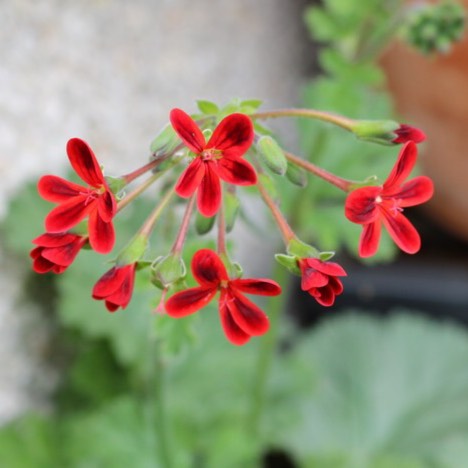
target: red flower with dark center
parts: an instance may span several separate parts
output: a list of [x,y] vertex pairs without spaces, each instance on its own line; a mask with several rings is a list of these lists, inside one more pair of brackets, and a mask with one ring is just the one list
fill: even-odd
[[80,235],[69,233],[46,233],[35,238],[32,242],[37,245],[29,254],[33,260],[33,268],[36,273],[45,273],[51,271],[57,274],[63,273],[72,263],[82,247],[86,244],[88,238]]
[[110,312],[114,312],[120,307],[125,310],[131,299],[133,291],[136,267],[137,263],[136,262],[131,264],[122,266],[115,266],[104,274],[97,282],[94,287],[92,293],[92,297],[97,300],[105,300],[105,306]]
[[401,144],[409,142],[407,141],[412,141],[415,143],[419,143],[423,142],[426,138],[425,133],[421,130],[415,127],[410,126],[406,124],[401,124],[399,128],[393,132],[398,135],[391,141],[396,144]]
[[275,282],[268,279],[238,279],[230,280],[225,267],[221,260],[214,251],[207,249],[201,249],[194,255],[191,265],[193,275],[200,286],[178,292],[168,299],[165,305],[167,313],[172,317],[179,318],[194,313],[209,303],[220,290],[219,305],[220,318],[227,340],[236,345],[241,345],[247,342],[251,336],[257,336],[266,333],[269,328],[269,322],[267,317],[259,307],[244,296],[243,293],[267,296],[274,296],[281,293],[281,287]]
[[396,163],[390,174],[382,186],[363,187],[355,190],[348,195],[345,205],[345,215],[350,221],[363,225],[363,231],[360,238],[359,251],[360,256],[365,257],[371,256],[377,251],[380,238],[382,222],[394,241],[404,252],[412,254],[417,252],[420,248],[421,241],[418,232],[410,222],[402,213],[404,208],[421,204],[429,200],[433,194],[433,183],[427,176],[418,176],[404,183],[404,179],[408,177],[416,162],[417,156],[417,145],[411,141],[403,146]]
[[216,214],[221,202],[221,188],[220,179],[235,185],[251,185],[256,183],[257,179],[256,173],[252,165],[242,158],[251,145],[254,137],[253,125],[249,117],[243,114],[235,113],[224,118],[215,129],[210,139],[206,142],[203,133],[191,117],[180,109],[173,109],[170,114],[170,120],[174,129],[185,144],[196,156],[182,174],[175,188],[176,192],[182,197],[189,198],[198,188],[197,197],[198,210],[206,217],[210,217]]
[[67,142],[67,154],[73,168],[82,180],[90,186],[84,187],[53,175],[46,175],[39,180],[38,187],[39,194],[48,201],[60,204],[47,215],[45,222],[46,230],[50,233],[59,233],[67,231],[89,216],[88,227],[90,244],[93,249],[100,253],[107,253],[112,250],[115,240],[115,235],[112,220],[116,213],[116,202],[114,196],[110,190],[104,177],[94,154],[90,147],[82,139],[74,138]]
[[333,306],[335,297],[343,292],[343,286],[341,281],[338,277],[347,275],[343,268],[339,264],[332,262],[324,262],[317,258],[301,258],[298,262],[302,274],[301,289],[308,292],[311,296],[315,298],[318,303],[324,306]]

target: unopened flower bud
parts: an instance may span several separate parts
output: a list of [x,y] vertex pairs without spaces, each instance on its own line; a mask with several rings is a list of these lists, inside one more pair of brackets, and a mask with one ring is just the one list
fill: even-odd
[[119,254],[116,260],[116,265],[126,265],[135,263],[139,261],[144,254],[147,248],[148,244],[148,240],[147,236],[143,235],[137,234],[127,245]]
[[226,232],[231,232],[234,226],[240,206],[240,202],[238,198],[235,193],[226,190],[223,196],[224,198],[224,204],[225,224]]
[[214,224],[216,217],[216,215],[209,217],[204,216],[199,212],[197,212],[195,222],[195,227],[196,231],[199,235],[203,235],[211,231],[212,228]]
[[293,163],[288,162],[286,173],[287,179],[293,184],[302,188],[306,187],[308,180],[307,174],[305,170]]
[[350,130],[360,139],[386,145],[400,144],[412,141],[419,143],[425,140],[425,134],[420,130],[405,124],[400,124],[391,120],[355,120],[350,126]]
[[171,253],[163,257],[156,259],[152,266],[151,280],[154,285],[162,289],[169,287],[186,276],[186,269],[185,264],[180,255],[174,254]]
[[171,124],[167,124],[159,133],[152,142],[150,146],[150,149],[154,156],[155,157],[166,154],[171,153],[175,150],[180,143],[180,140]]
[[257,145],[257,149],[262,160],[269,169],[274,173],[280,175],[285,175],[288,165],[287,160],[283,151],[279,145],[272,137],[268,136],[264,136],[259,139]]

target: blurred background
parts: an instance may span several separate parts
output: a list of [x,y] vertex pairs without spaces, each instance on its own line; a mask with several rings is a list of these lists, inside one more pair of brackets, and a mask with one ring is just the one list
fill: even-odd
[[[407,468],[468,466],[468,254],[468,213],[466,131],[468,123],[468,41],[463,29],[463,2],[403,2],[399,0],[237,0],[134,0],[31,1],[7,0],[0,3],[0,263],[0,467],[228,467]],[[149,158],[149,144],[166,122],[173,106],[195,113],[197,98],[224,104],[236,97],[262,99],[262,108],[311,107],[357,118],[390,118],[423,128],[428,137],[420,151],[420,171],[433,178],[437,193],[428,205],[407,212],[423,238],[422,252],[414,256],[399,255],[390,240],[384,237],[378,257],[364,264],[355,257],[360,229],[343,217],[343,196],[320,181],[311,180],[304,192],[290,186],[279,187],[282,202],[300,236],[323,250],[338,250],[337,259],[348,270],[344,293],[330,310],[323,310],[292,281],[286,299],[279,306],[285,311],[277,351],[261,394],[255,377],[262,344],[253,343],[239,350],[224,342],[214,310],[185,326],[161,320],[153,330],[148,313],[155,291],[143,291],[126,312],[111,315],[89,298],[89,289],[99,275],[96,258],[85,251],[72,271],[59,278],[30,274],[30,240],[42,232],[42,219],[51,206],[37,197],[34,184],[42,173],[66,174],[65,142],[74,135],[87,140],[108,172],[115,175],[129,172]],[[375,173],[384,181],[400,148],[376,146],[318,122],[276,121],[270,124],[284,147],[344,177],[362,179]],[[252,230],[249,222],[261,207],[254,205],[241,222],[236,255],[251,276],[276,274],[269,259],[252,261],[252,253],[280,251],[267,216]],[[151,400],[162,389],[157,370],[166,366],[167,417],[172,424],[172,465],[162,455],[161,435],[156,428],[163,416]],[[168,346],[141,345],[151,328],[157,337],[167,337]],[[146,207],[143,203],[122,222],[132,223]],[[209,412],[202,403],[213,402]]]

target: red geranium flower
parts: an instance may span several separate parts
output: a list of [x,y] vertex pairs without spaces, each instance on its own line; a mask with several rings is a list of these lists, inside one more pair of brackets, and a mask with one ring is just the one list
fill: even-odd
[[74,260],[80,250],[87,242],[88,238],[80,235],[69,233],[46,233],[35,238],[32,242],[37,245],[29,254],[33,260],[33,268],[36,273],[45,273],[51,271],[57,274],[63,273]]
[[74,138],[67,142],[67,154],[73,168],[83,181],[91,187],[84,187],[53,175],[46,175],[39,180],[38,187],[39,193],[45,200],[60,204],[47,215],[45,222],[46,230],[51,233],[65,232],[89,216],[88,226],[90,243],[92,248],[99,253],[107,253],[112,250],[115,240],[115,235],[112,220],[116,212],[116,201],[108,186],[93,152],[89,146],[82,139]]
[[174,190],[182,197],[189,198],[198,188],[197,199],[198,210],[205,216],[210,217],[217,213],[221,200],[221,189],[220,178],[229,183],[236,185],[251,185],[256,183],[257,179],[253,166],[242,158],[251,145],[254,137],[253,124],[248,116],[238,113],[232,114],[223,119],[215,129],[207,144],[201,130],[189,115],[179,109],[173,109],[170,114],[170,120],[174,129],[188,148],[197,155],[182,174]]
[[420,143],[424,141],[426,137],[425,133],[421,130],[415,127],[410,126],[406,124],[401,124],[399,128],[393,132],[397,135],[392,141],[393,143],[398,144],[402,144],[407,142],[412,141],[416,143]]
[[166,302],[165,307],[168,315],[178,318],[194,313],[209,303],[220,290],[219,305],[219,311],[222,325],[227,338],[232,344],[241,345],[247,342],[251,336],[261,335],[267,332],[269,325],[268,318],[259,307],[245,297],[242,293],[272,296],[281,294],[281,287],[275,282],[268,279],[238,279],[230,280],[225,267],[221,260],[214,251],[207,249],[201,249],[194,255],[191,265],[193,275],[200,286],[176,293]]
[[298,263],[302,274],[301,289],[308,292],[311,296],[315,298],[318,303],[324,306],[332,306],[335,300],[335,296],[340,295],[343,291],[343,286],[341,281],[338,277],[347,275],[343,268],[339,264],[332,262],[324,262],[317,258],[301,258]]
[[402,213],[404,208],[421,204],[430,199],[433,194],[433,183],[427,176],[418,176],[404,183],[404,179],[408,176],[416,163],[417,155],[417,145],[411,141],[403,146],[396,163],[390,174],[382,186],[363,187],[355,190],[348,195],[345,205],[345,215],[350,221],[363,225],[363,231],[360,238],[359,251],[360,256],[365,257],[371,256],[377,251],[380,238],[382,222],[387,229],[390,235],[399,248],[408,253],[416,253],[420,248],[420,236],[412,224]]
[[124,310],[130,302],[133,290],[135,273],[137,262],[122,266],[115,266],[104,274],[97,282],[94,287],[92,293],[92,298],[99,300],[105,300],[105,306],[110,312],[114,312],[120,307]]

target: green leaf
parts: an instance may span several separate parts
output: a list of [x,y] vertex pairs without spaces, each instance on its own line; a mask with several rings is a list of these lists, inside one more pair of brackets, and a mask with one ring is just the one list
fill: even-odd
[[[302,458],[331,456],[335,453],[345,453],[349,462],[341,466],[392,467],[463,466],[463,458],[458,459],[458,465],[440,465],[454,440],[462,441],[468,447],[468,369],[465,364],[468,353],[468,334],[452,325],[433,322],[407,313],[386,320],[354,315],[344,316],[330,320],[305,335],[294,351],[296,359],[316,369],[319,384],[302,403],[303,420],[296,430],[285,435],[287,446]],[[433,465],[427,465],[426,460],[432,460]]]
[[197,106],[200,111],[204,114],[209,115],[214,115],[218,114],[219,110],[219,107],[214,103],[210,101],[206,100],[197,100]]

